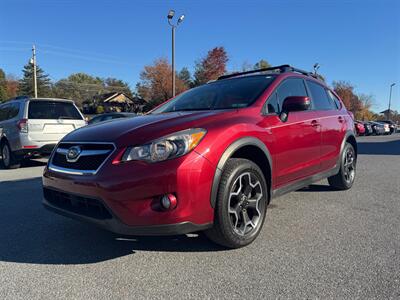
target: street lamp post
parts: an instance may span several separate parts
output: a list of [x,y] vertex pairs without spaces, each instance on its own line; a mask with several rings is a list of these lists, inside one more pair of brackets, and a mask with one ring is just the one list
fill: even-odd
[[175,14],[175,10],[170,10],[167,16],[168,22],[171,27],[172,31],[172,56],[171,60],[172,64],[172,97],[175,97],[175,29],[181,24],[184,19],[185,16],[183,15],[180,16],[175,24],[172,21],[173,18]]
[[396,83],[392,83],[390,86],[390,92],[389,99],[388,114],[388,120],[390,120],[390,115],[391,103],[392,89],[395,84]]

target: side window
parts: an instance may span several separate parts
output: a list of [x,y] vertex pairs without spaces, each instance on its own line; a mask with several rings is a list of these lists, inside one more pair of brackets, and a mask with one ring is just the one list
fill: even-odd
[[312,98],[313,108],[317,110],[329,110],[336,109],[333,104],[329,98],[325,88],[317,83],[307,80],[308,87],[309,87]]
[[9,119],[9,111],[10,105],[7,104],[0,107],[0,121],[5,121]]
[[283,103],[284,99],[290,96],[307,96],[307,92],[304,84],[303,79],[297,78],[286,79],[278,88],[277,91],[278,98],[278,102],[281,106]]
[[274,91],[272,95],[268,98],[267,103],[267,113],[279,113],[280,111],[278,100],[277,93]]
[[329,90],[328,89],[328,94],[334,104],[336,108],[336,109],[340,109],[341,107],[341,101]]
[[19,107],[20,107],[19,103],[14,103],[10,105],[8,115],[8,119],[12,119],[16,117],[19,113]]

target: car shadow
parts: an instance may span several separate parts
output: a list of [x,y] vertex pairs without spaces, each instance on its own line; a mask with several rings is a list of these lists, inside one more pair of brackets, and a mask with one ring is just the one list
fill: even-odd
[[369,155],[400,155],[400,139],[396,140],[395,140],[383,142],[374,142],[360,141],[357,143],[358,147],[358,154]]
[[297,190],[297,192],[329,192],[338,191],[328,185],[312,184],[310,185],[305,187],[301,189]]
[[[20,168],[24,168],[37,167],[45,166],[47,164],[47,160],[45,161],[33,159],[26,159],[21,162],[21,164]],[[3,166],[0,162],[0,170],[4,170]]]
[[41,186],[41,177],[31,179],[15,181],[0,182],[0,261],[39,264],[87,264],[100,262],[133,254],[137,251],[195,252],[219,251],[225,249],[210,242],[201,234],[160,237],[134,237],[120,236],[100,229],[94,226],[66,218],[47,211],[41,204],[42,193]]

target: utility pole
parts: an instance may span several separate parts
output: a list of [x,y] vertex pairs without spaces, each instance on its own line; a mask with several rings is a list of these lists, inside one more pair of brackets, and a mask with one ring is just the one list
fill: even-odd
[[34,44],[32,47],[32,59],[31,61],[33,65],[33,69],[34,87],[34,95],[36,99],[38,97],[37,88],[37,74],[36,57],[36,49]]
[[175,77],[175,31],[176,27],[174,26],[172,26],[172,59],[171,57],[172,65],[172,97],[175,97],[176,90],[175,87],[176,84],[175,83],[176,78]]
[[174,10],[170,10],[167,16],[168,22],[171,27],[172,31],[172,56],[171,60],[172,64],[172,97],[175,97],[176,92],[175,89],[175,30],[182,22],[185,16],[183,15],[180,16],[175,24],[173,23],[172,22],[175,12]]
[[390,115],[391,103],[392,89],[395,84],[396,83],[392,83],[390,86],[390,93],[389,98],[388,113],[388,120],[390,120]]

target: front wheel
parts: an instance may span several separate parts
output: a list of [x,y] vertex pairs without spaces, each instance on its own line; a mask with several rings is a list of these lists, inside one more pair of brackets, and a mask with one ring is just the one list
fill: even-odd
[[263,225],[266,214],[266,209],[268,197],[266,181],[262,172],[258,166],[250,160],[237,158],[229,159],[225,167],[221,179],[215,209],[214,227],[205,232],[206,236],[216,243],[229,248],[237,248],[245,246],[254,241],[258,235]]
[[328,181],[331,187],[341,190],[346,190],[351,188],[354,182],[356,173],[356,154],[354,148],[351,144],[347,142],[341,154],[340,165],[339,173],[335,175],[328,178]]

